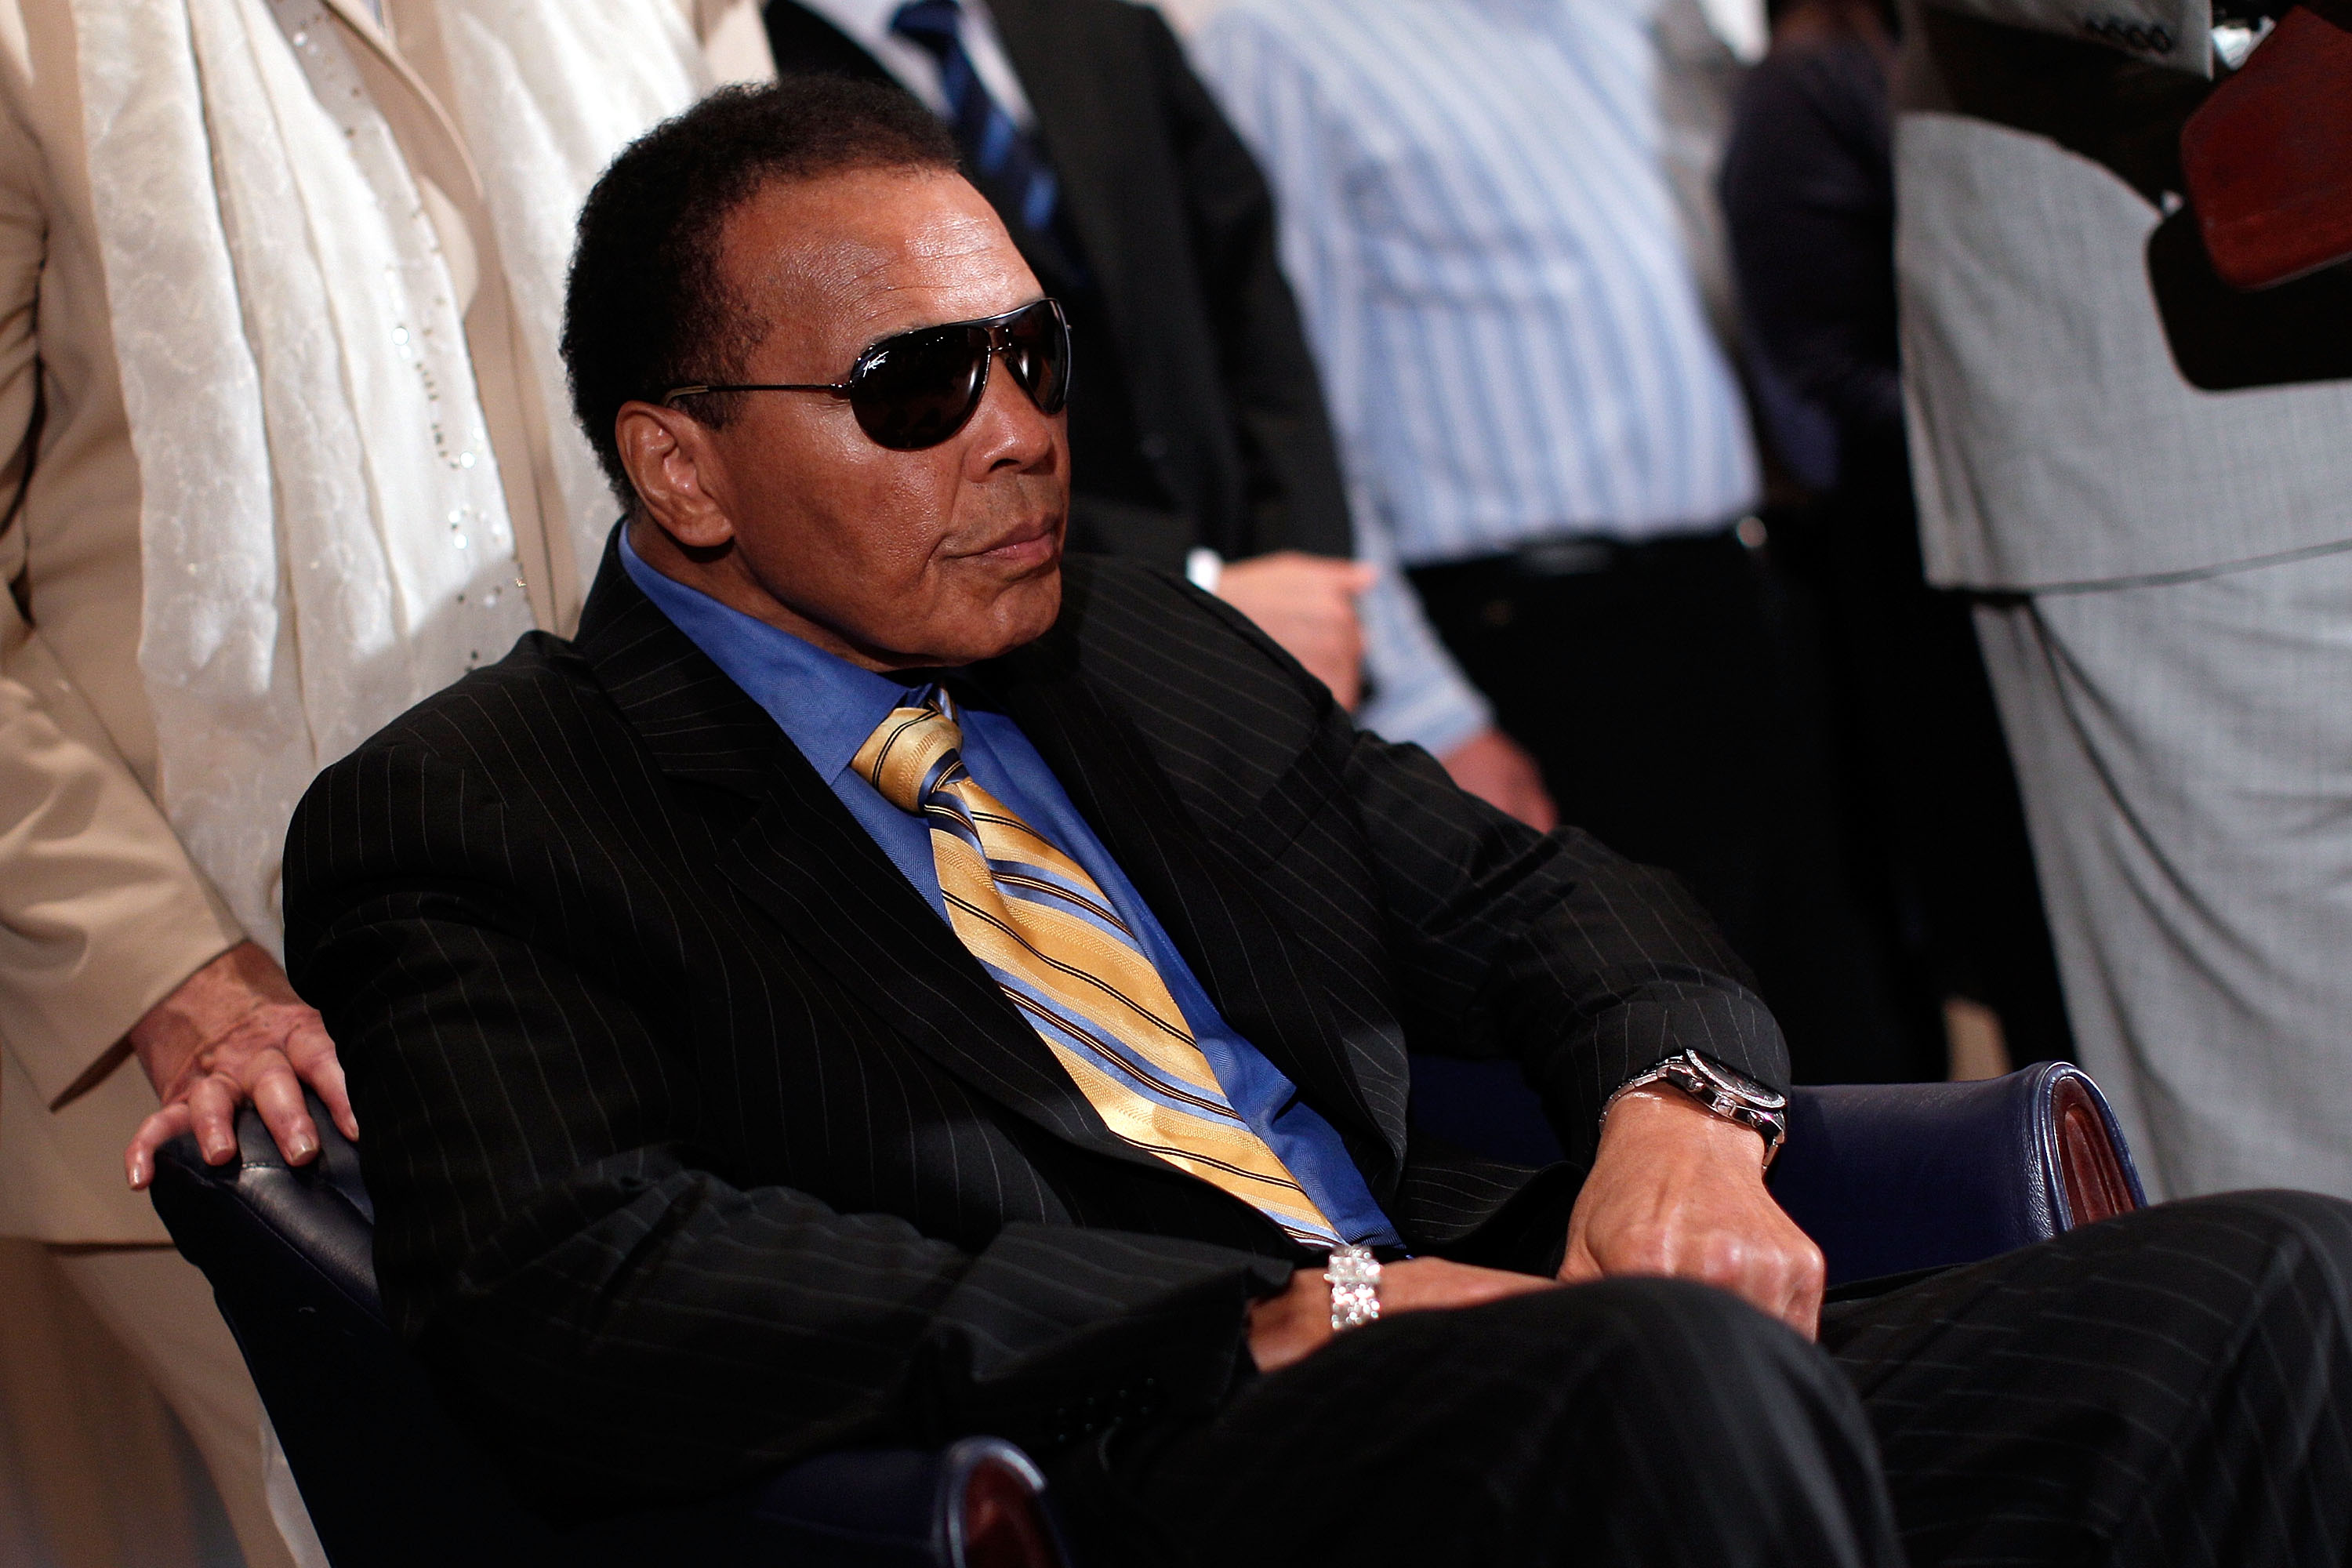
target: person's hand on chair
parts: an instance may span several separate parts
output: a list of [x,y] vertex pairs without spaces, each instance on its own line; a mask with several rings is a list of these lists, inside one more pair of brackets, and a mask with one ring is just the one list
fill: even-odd
[[126,1173],[133,1189],[144,1189],[153,1177],[155,1154],[163,1144],[192,1128],[206,1163],[223,1164],[237,1152],[235,1115],[244,1102],[253,1100],[288,1162],[299,1164],[316,1157],[319,1135],[304,1104],[304,1084],[315,1090],[346,1137],[356,1138],[359,1131],[333,1044],[316,1011],[300,1001],[278,964],[257,944],[244,941],[198,969],[132,1026],[128,1040],[163,1104],[142,1123],[125,1153]]

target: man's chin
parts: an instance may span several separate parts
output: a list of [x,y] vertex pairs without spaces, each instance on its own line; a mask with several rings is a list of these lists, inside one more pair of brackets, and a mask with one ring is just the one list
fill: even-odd
[[975,658],[998,657],[1037,639],[1050,630],[1058,616],[1062,590],[1060,541],[1055,538],[1051,553],[1005,590],[993,608],[1000,636],[991,652],[975,655]]
[[[951,667],[975,663],[1005,655],[1045,635],[1059,615],[1062,584],[1058,545],[1048,558],[1026,566],[1007,582],[1001,563],[992,563],[984,583],[966,580],[966,593],[951,595],[952,613],[926,616],[919,649],[907,648],[898,656],[900,661],[927,666]],[[968,563],[978,564],[978,558],[967,558]]]

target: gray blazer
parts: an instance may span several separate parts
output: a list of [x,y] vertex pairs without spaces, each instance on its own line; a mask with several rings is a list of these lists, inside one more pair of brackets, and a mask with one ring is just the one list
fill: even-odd
[[2190,574],[2352,543],[2352,381],[2205,392],[2186,381],[2172,358],[2152,294],[2146,253],[2150,234],[2179,200],[2178,127],[2208,89],[2210,21],[2207,0],[1943,0],[1912,8],[1896,90],[1897,265],[1903,353],[1925,556],[1931,580],[1943,586],[2022,591]]

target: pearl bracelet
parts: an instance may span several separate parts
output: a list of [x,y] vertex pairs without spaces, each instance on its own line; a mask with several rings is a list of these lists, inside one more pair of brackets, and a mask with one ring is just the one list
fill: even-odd
[[1330,1250],[1323,1278],[1330,1288],[1330,1322],[1335,1333],[1349,1331],[1379,1319],[1381,1307],[1378,1289],[1382,1267],[1369,1247],[1345,1243]]

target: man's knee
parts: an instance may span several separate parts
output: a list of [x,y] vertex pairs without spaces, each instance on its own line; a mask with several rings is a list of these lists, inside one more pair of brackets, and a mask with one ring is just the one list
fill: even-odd
[[2163,1216],[2172,1216],[2167,1230],[2231,1258],[2252,1289],[2284,1284],[2307,1300],[2331,1307],[2340,1321],[2352,1309],[2352,1202],[2313,1192],[2276,1189],[2231,1193],[2179,1201],[2147,1211],[2151,1221],[2163,1225]]
[[2225,1254],[2252,1252],[2290,1266],[2307,1264],[2340,1280],[2352,1279],[2352,1202],[2313,1192],[2274,1189],[2227,1193],[2166,1203],[2133,1215],[2126,1221],[2159,1244],[2177,1244]]
[[[2336,1361],[2352,1333],[2352,1203],[2311,1192],[2257,1190],[2178,1200],[2078,1230],[2050,1245],[2063,1272],[2044,1279],[2065,1281],[2069,1316],[2084,1323],[2136,1323],[2192,1299],[2200,1310],[2166,1321],[2166,1342],[2196,1341],[2212,1356],[2229,1355],[2232,1346],[2252,1345],[2287,1367]],[[2161,1343],[2150,1342],[2149,1354],[2163,1354]]]

